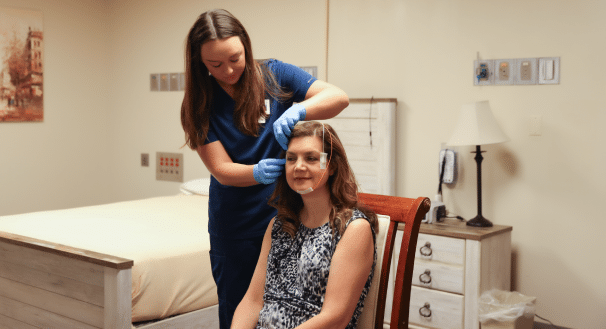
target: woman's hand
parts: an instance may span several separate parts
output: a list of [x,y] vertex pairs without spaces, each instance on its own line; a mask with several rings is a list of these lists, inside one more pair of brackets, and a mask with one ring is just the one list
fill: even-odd
[[287,110],[274,122],[273,126],[275,138],[283,149],[286,150],[288,146],[288,137],[290,137],[291,132],[294,127],[298,121],[304,120],[306,116],[306,111],[305,107],[300,104],[295,104]]
[[262,159],[258,164],[254,165],[253,170],[253,176],[256,181],[261,184],[270,184],[274,183],[281,174],[282,174],[286,160],[284,159],[271,159]]

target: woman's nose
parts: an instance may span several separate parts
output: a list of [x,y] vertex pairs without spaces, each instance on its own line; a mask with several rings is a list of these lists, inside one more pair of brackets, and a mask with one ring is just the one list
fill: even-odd
[[297,160],[295,164],[295,170],[301,171],[299,170],[304,170],[305,168],[304,164],[302,160]]
[[234,70],[231,66],[227,65],[226,66],[226,74],[229,75],[233,73],[234,71]]

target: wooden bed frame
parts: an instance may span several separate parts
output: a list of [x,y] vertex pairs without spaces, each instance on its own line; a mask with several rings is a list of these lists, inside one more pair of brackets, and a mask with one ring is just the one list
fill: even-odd
[[[106,329],[123,329],[133,328],[131,321],[132,311],[131,288],[132,280],[131,276],[132,260],[112,256],[4,232],[0,232],[0,329],[13,329],[17,328],[32,329],[36,328],[83,329],[101,328]],[[136,327],[138,329],[179,328],[219,328],[216,305],[207,308]]]

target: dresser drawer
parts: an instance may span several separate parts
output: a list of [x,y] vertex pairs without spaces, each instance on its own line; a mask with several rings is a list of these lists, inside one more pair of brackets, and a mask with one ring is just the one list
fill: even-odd
[[425,234],[419,234],[418,238],[415,258],[419,260],[434,261],[459,265],[464,265],[465,259],[465,240],[461,239]]
[[464,323],[463,319],[464,297],[460,295],[413,286],[412,285],[411,292],[410,306],[409,313],[409,323],[431,328],[463,328]]
[[413,271],[412,284],[421,287],[446,291],[460,294],[464,294],[464,267],[460,265],[455,265],[431,261],[426,261],[419,259],[414,261],[415,263]]

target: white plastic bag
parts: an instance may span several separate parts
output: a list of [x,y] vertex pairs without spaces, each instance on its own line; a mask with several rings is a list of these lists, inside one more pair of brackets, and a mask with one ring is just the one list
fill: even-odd
[[513,322],[521,316],[534,317],[535,309],[535,303],[536,297],[532,297],[523,295],[518,292],[510,292],[493,289],[485,292],[480,296],[479,303],[479,321],[482,323],[492,320],[503,322]]

